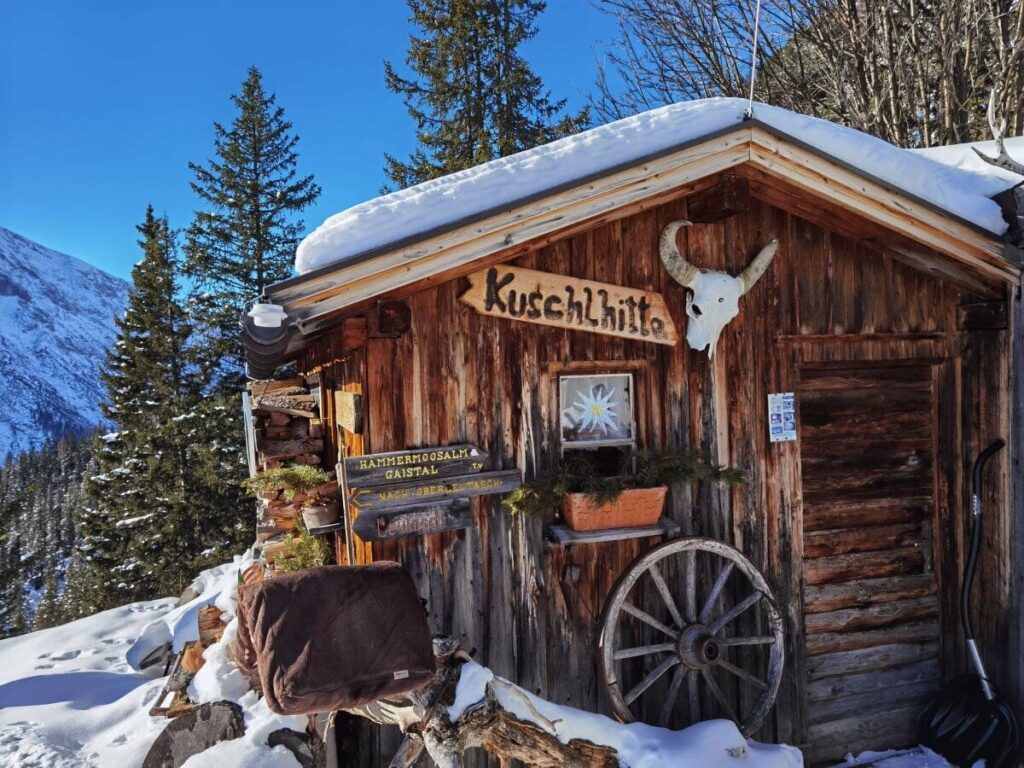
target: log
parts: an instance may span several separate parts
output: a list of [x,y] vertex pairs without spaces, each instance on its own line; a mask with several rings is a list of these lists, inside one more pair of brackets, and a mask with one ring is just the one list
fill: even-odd
[[253,402],[253,412],[260,415],[272,413],[276,413],[308,418],[318,418],[315,399],[308,395],[304,396],[289,396],[275,395],[260,397]]
[[[257,435],[260,446],[267,441],[274,440],[287,440],[293,437],[290,424],[277,426],[272,424],[268,424],[261,429]],[[302,420],[295,420],[302,423]]]
[[290,424],[292,417],[286,413],[276,411],[272,411],[266,414],[266,418],[269,420],[269,424],[276,427],[286,427]]
[[314,454],[323,451],[323,439],[317,439],[307,438],[281,441],[269,441],[260,447],[260,454],[261,460],[283,460],[306,454]]
[[543,716],[535,712],[538,722],[523,721],[501,705],[496,691],[498,687],[512,695],[522,696],[528,710],[533,706],[518,687],[496,678],[487,685],[484,699],[472,705],[453,722],[447,709],[453,703],[462,668],[469,658],[452,638],[439,637],[434,639],[437,670],[429,685],[396,700],[378,701],[348,711],[382,725],[398,725],[406,736],[390,763],[390,768],[410,768],[424,750],[439,768],[462,768],[464,751],[473,748],[482,748],[505,762],[516,759],[536,768],[619,768],[620,762],[614,749],[579,739],[564,744],[545,725]]
[[221,618],[223,612],[215,606],[211,605],[207,605],[199,610],[197,618],[200,642],[204,648],[219,641],[226,626],[225,622]]
[[265,380],[249,382],[247,385],[250,395],[259,396],[266,394],[273,394],[285,390],[289,390],[305,387],[305,379],[302,377],[291,377],[293,378],[278,380]]

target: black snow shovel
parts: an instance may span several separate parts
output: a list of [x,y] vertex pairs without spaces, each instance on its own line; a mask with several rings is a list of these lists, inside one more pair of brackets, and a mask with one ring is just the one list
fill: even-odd
[[997,440],[980,453],[974,463],[971,508],[974,520],[969,554],[965,570],[960,599],[961,622],[965,636],[968,653],[976,674],[963,675],[950,681],[922,715],[919,724],[919,738],[921,743],[938,753],[957,766],[968,767],[983,759],[987,768],[1009,768],[1016,765],[1020,746],[1020,728],[1012,708],[998,693],[987,675],[974,638],[971,620],[971,591],[981,543],[982,504],[981,484],[985,462],[1005,446],[1004,440]]

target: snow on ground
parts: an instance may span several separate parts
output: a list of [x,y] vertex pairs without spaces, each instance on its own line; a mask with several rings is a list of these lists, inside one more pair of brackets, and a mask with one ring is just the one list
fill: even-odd
[[864,766],[874,766],[878,768],[954,768],[945,759],[926,747],[917,747],[912,749],[896,750],[889,750],[881,752],[867,752],[855,757],[849,754],[843,763],[838,764],[835,768],[852,768]]
[[500,705],[522,720],[537,724],[566,744],[578,738],[615,749],[623,763],[631,768],[659,768],[665,766],[692,765],[704,768],[800,768],[803,764],[801,751],[787,745],[764,745],[744,739],[732,721],[722,720],[706,721],[680,731],[672,731],[639,723],[624,725],[604,716],[557,705],[540,698],[494,675],[487,669],[471,661],[464,665],[453,704],[449,709],[449,717],[454,721],[474,704],[483,700],[489,685]]
[[[637,115],[365,202],[332,216],[306,238],[297,249],[296,268],[300,274],[424,233],[617,167],[741,123],[748,101],[735,98],[716,98],[674,104]],[[765,104],[754,104],[756,119],[894,186],[1000,235],[1006,228],[998,206],[989,198],[1017,181],[990,171],[989,166],[936,162],[926,153],[910,152],[856,130]]]
[[254,768],[295,768],[299,763],[282,747],[271,749],[265,745],[267,734],[282,727],[304,729],[304,719],[275,716],[248,688],[224,651],[233,634],[234,596],[238,570],[246,565],[249,558],[236,558],[235,562],[203,573],[192,586],[201,595],[180,608],[171,598],[126,605],[57,627],[0,641],[0,768],[123,768],[140,765],[153,742],[170,721],[148,715],[165,682],[162,665],[139,673],[130,664],[171,638],[176,647],[197,636],[196,611],[210,602],[227,611],[231,621],[222,641],[206,650],[207,662],[189,690],[203,701],[234,700],[244,707],[247,731],[243,737],[214,747],[186,762],[189,768],[229,768],[242,765]]
[[[126,605],[54,628],[0,641],[0,768],[121,768],[140,765],[153,742],[170,721],[147,715],[163,687],[162,666],[137,672],[138,659],[170,640],[176,649],[196,635],[196,611],[210,603],[225,611],[226,628],[221,641],[205,650],[205,664],[189,685],[189,697],[198,702],[231,700],[244,710],[246,731],[241,738],[220,743],[186,761],[185,768],[296,768],[297,760],[283,747],[267,748],[267,735],[282,727],[303,731],[306,718],[275,715],[251,690],[226,651],[238,628],[234,616],[237,575],[252,559],[250,554],[203,573],[192,585],[198,597],[177,608],[172,598]],[[614,747],[630,768],[699,764],[703,768],[800,768],[802,757],[795,748],[747,742],[731,722],[717,719],[677,732],[640,724],[622,725],[602,716],[552,704],[496,676],[483,666],[467,662],[448,715],[455,720],[481,699],[489,685],[503,706],[520,718],[540,724],[565,742],[578,738]],[[949,768],[942,758],[924,749],[850,757],[843,767],[874,764],[888,768]]]

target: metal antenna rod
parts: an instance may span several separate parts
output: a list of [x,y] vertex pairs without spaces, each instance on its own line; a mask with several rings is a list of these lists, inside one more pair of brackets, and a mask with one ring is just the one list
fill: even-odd
[[761,0],[757,0],[756,4],[753,30],[752,53],[750,72],[748,107],[745,114],[746,118],[750,119],[754,117],[753,108],[754,92],[756,76],[759,29],[761,5]]

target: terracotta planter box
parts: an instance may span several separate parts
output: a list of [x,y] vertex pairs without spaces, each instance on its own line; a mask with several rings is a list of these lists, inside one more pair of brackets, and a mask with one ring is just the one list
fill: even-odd
[[659,522],[663,509],[668,487],[661,486],[653,488],[633,489],[624,491],[613,501],[598,505],[587,494],[579,493],[566,494],[562,501],[562,512],[566,523],[572,530],[581,531],[617,528],[652,526]]

